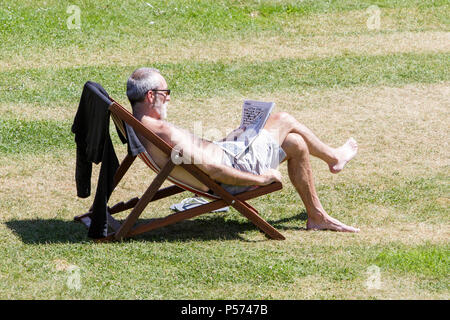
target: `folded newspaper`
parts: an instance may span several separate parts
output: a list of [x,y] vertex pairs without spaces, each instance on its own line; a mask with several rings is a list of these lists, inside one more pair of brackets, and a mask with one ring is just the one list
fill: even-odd
[[236,159],[242,156],[264,126],[275,104],[274,102],[266,102],[250,100],[245,100],[243,104],[241,124],[238,129],[233,130],[224,140],[224,144],[228,141],[230,142],[229,148],[226,148]]

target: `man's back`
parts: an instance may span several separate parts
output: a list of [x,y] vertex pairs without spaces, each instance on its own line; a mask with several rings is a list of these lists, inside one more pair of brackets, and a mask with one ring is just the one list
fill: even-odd
[[[140,120],[145,126],[151,130],[175,150],[183,152],[183,158],[175,161],[187,163],[199,164],[201,169],[201,164],[205,164],[213,162],[220,163],[223,155],[223,150],[219,147],[209,141],[197,137],[188,131],[177,127],[165,121],[154,119],[148,116],[143,116]],[[174,178],[202,191],[208,191],[209,188],[203,184],[181,167],[177,166],[173,169],[170,175]],[[138,136],[148,153],[160,168],[166,163],[169,158],[166,154],[149,141],[140,135]]]

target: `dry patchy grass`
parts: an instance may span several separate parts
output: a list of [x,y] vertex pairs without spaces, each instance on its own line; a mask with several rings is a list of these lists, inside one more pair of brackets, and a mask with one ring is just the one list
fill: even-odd
[[[359,142],[359,155],[350,165],[351,169],[338,175],[329,175],[324,164],[314,160],[314,165],[320,169],[318,179],[336,182],[344,177],[364,181],[379,173],[395,173],[404,176],[419,176],[428,172],[434,168],[444,168],[449,165],[448,150],[449,132],[450,88],[448,83],[430,85],[422,84],[413,84],[400,87],[356,87],[341,89],[315,89],[299,94],[282,94],[272,93],[266,96],[261,96],[201,99],[197,100],[173,101],[169,111],[169,120],[180,126],[193,130],[199,123],[195,124],[190,120],[175,116],[190,109],[192,119],[202,119],[203,134],[208,138],[221,132],[223,136],[232,129],[238,126],[241,115],[241,105],[243,100],[247,98],[276,102],[276,111],[287,111],[309,127],[326,143],[336,147],[345,142],[348,137],[352,136]],[[219,119],[218,112],[222,115]]]
[[436,31],[412,32],[406,31],[391,33],[375,33],[351,35],[322,35],[287,37],[275,36],[254,37],[249,39],[233,40],[220,40],[212,41],[207,44],[209,50],[205,50],[206,43],[196,40],[173,41],[170,46],[150,44],[124,45],[101,54],[91,48],[81,48],[77,46],[63,47],[58,49],[50,48],[44,48],[38,51],[34,50],[24,50],[10,59],[0,60],[0,71],[48,67],[58,67],[62,68],[80,66],[108,65],[123,66],[141,64],[153,64],[153,57],[158,57],[158,63],[173,63],[183,61],[206,61],[210,62],[221,61],[228,62],[238,60],[252,62],[270,61],[282,58],[297,58],[302,59],[331,57],[345,54],[368,55],[377,55],[397,53],[414,53],[446,52],[450,51],[450,32]]
[[[448,150],[449,132],[450,88],[448,83],[442,84],[413,84],[400,87],[358,87],[334,89],[315,89],[297,94],[282,94],[272,93],[267,95],[222,97],[172,100],[169,110],[169,120],[175,124],[193,131],[209,139],[219,139],[238,126],[241,116],[241,105],[243,100],[248,98],[276,102],[276,111],[286,111],[292,114],[302,123],[306,124],[326,143],[336,147],[344,142],[349,136],[353,136],[359,143],[360,150],[356,160],[350,164],[352,171],[338,175],[328,175],[323,163],[313,160],[313,165],[320,169],[317,179],[336,182],[345,176],[362,181],[376,176],[379,172],[406,175],[419,176],[434,168],[444,168],[449,165]],[[19,109],[9,104],[2,104],[0,108],[0,115],[4,118],[12,118],[32,120],[42,119],[72,120],[77,105],[67,106],[64,111],[52,106],[35,106],[30,113],[31,105],[25,105]],[[190,114],[189,119],[181,116],[187,109]],[[123,105],[129,105],[123,100]]]
[[368,288],[365,282],[367,278],[362,278],[357,281],[341,281],[337,282],[318,276],[308,276],[296,279],[293,284],[284,285],[277,290],[271,290],[271,295],[273,299],[330,299],[329,292],[333,292],[332,298],[336,299],[353,300],[363,299],[364,300],[370,299],[389,300],[406,300],[410,299],[414,300],[441,299],[448,299],[447,293],[429,291],[420,287],[421,282],[417,279],[413,277],[403,276],[395,276],[385,273],[381,269],[380,288]]
[[50,120],[61,121],[73,119],[76,113],[77,104],[69,103],[62,103],[54,104],[54,103],[43,105],[28,103],[20,103],[20,105],[13,103],[0,103],[0,118],[6,120],[11,120],[13,119],[30,121],[37,120]]
[[[394,172],[396,181],[410,177],[432,177],[448,164],[448,84],[432,85],[410,85],[400,88],[380,87],[318,90],[305,95],[289,96],[274,95],[254,98],[276,101],[278,111],[287,110],[309,126],[326,142],[335,145],[343,142],[349,136],[353,136],[359,141],[360,151],[356,159],[340,174],[332,175],[321,161],[314,159],[313,164],[317,184],[332,185],[343,183],[380,183],[380,177],[391,177]],[[68,151],[55,156],[47,154],[35,156],[2,156],[0,182],[2,189],[2,220],[17,219],[47,219],[60,218],[70,220],[73,216],[84,212],[90,205],[90,199],[77,199],[74,180],[75,154]],[[439,224],[413,223],[402,220],[409,213],[397,208],[367,204],[363,212],[353,208],[345,213],[345,222],[359,225],[363,230],[358,236],[358,240],[367,243],[381,243],[398,242],[410,244],[418,244],[427,241],[435,243],[445,242],[449,234],[448,223]],[[212,127],[233,129],[239,122],[242,97],[234,97],[228,100],[224,98],[175,102],[169,114],[176,124],[192,130],[193,123],[176,115],[186,108],[192,109],[191,118],[202,118],[205,127],[203,133],[207,135]],[[112,194],[111,203],[142,194],[154,174],[137,160],[119,188]],[[339,234],[290,231],[286,229],[287,241],[307,241],[312,243],[326,241],[335,243],[350,244],[355,238]],[[186,195],[179,195],[156,203],[152,212],[147,212],[144,217],[161,216],[170,213],[168,206]],[[340,192],[330,194],[325,191],[331,206],[340,202]],[[285,178],[285,193],[295,193],[288,182],[286,168],[282,165],[281,170]],[[94,194],[99,166],[94,166],[92,189]],[[265,240],[261,235],[252,233],[247,240],[258,241]],[[448,199],[445,194],[438,198],[443,207],[448,206]],[[120,159],[124,156],[125,147],[120,145],[116,149]],[[302,207],[298,198],[298,204],[289,204],[289,210],[298,210]],[[268,208],[265,214],[270,216],[272,209]],[[218,119],[219,109],[222,116]],[[304,222],[299,222],[300,229]],[[226,130],[220,129],[224,135]]]

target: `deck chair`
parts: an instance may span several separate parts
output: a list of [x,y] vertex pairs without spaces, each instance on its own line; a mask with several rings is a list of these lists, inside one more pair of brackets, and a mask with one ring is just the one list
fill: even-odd
[[[108,225],[112,231],[107,236],[95,241],[102,242],[120,240],[167,226],[180,221],[198,216],[226,206],[232,206],[263,232],[271,239],[282,240],[286,239],[283,235],[259,215],[256,209],[245,201],[282,189],[282,184],[277,182],[264,186],[260,186],[245,192],[234,195],[228,192],[195,165],[182,163],[178,164],[210,189],[210,193],[199,190],[169,175],[175,166],[171,159],[172,147],[145,126],[126,109],[114,100],[110,98],[112,102],[109,107],[113,121],[125,137],[125,123],[137,133],[141,134],[170,158],[161,169],[147,152],[142,152],[137,155],[145,164],[157,174],[145,192],[140,198],[136,197],[124,202],[120,202],[108,208]],[[137,224],[138,219],[149,203],[184,191],[188,191],[211,200],[209,203],[189,209],[171,214],[163,218],[155,218],[145,223]],[[114,175],[114,188],[117,186],[132,164],[136,157],[127,154]],[[133,209],[122,223],[116,220],[112,215],[129,209]],[[90,227],[90,211],[88,213],[75,217],[75,221],[79,221]],[[164,188],[160,188],[167,179],[172,185]]]

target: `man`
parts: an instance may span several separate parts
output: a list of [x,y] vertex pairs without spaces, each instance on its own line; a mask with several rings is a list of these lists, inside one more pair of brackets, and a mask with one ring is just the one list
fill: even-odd
[[[253,142],[243,159],[235,160],[227,150],[226,143],[208,141],[195,136],[187,131],[176,127],[165,121],[168,103],[170,99],[170,91],[164,78],[157,69],[149,68],[141,68],[134,71],[127,81],[127,94],[133,109],[133,115],[172,147],[183,151],[183,158],[192,160],[198,167],[230,192],[239,192],[249,188],[249,186],[266,185],[276,181],[281,181],[281,174],[276,169],[280,162],[287,161],[289,177],[305,205],[308,218],[307,223],[307,230],[329,230],[345,232],[359,232],[358,228],[351,227],[329,216],[322,207],[316,192],[309,158],[310,154],[319,158],[327,163],[332,173],[337,173],[357,154],[357,142],[351,138],[339,148],[332,148],[322,142],[307,128],[286,112],[281,112],[270,115],[264,127]],[[209,189],[180,167],[175,167],[170,175],[206,192]],[[142,136],[138,136],[153,159],[161,166],[167,161],[167,156]]]

